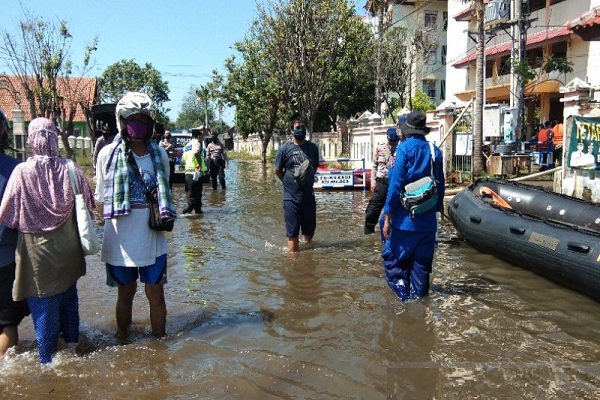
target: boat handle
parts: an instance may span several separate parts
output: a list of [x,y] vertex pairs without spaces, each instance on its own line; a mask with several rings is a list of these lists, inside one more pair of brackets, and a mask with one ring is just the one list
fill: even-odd
[[470,216],[470,218],[471,222],[478,223],[482,222],[481,221],[481,217],[479,216]]
[[510,227],[510,232],[516,234],[523,235],[526,231],[526,229],[522,227]]
[[589,253],[591,249],[589,245],[582,243],[569,242],[567,245],[568,249],[579,253]]

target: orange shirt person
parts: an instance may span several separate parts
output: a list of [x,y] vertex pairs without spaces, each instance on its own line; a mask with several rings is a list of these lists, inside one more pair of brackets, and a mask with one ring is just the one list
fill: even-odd
[[558,146],[562,146],[563,144],[564,132],[564,128],[562,123],[558,123],[552,128],[553,134],[553,142],[555,147]]

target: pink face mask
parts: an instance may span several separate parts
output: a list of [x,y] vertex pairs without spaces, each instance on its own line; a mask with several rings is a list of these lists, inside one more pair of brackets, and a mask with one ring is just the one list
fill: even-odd
[[126,132],[128,137],[133,140],[146,140],[149,136],[149,130],[146,122],[137,120],[125,120]]

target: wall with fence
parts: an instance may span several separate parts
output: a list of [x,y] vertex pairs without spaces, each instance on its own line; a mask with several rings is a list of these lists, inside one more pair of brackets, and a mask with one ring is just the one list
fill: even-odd
[[[91,157],[93,154],[94,142],[88,137],[81,137],[69,136],[68,139],[69,146],[70,146],[76,156],[87,156]],[[64,150],[64,146],[62,141],[59,137],[59,149]]]
[[[311,141],[315,143],[319,148],[321,158],[338,158],[342,153],[342,147],[341,138],[338,132],[316,132],[311,135]],[[237,152],[241,152],[257,156],[262,155],[262,141],[259,134],[250,134],[246,139],[238,135],[233,139],[233,150]],[[274,134],[267,148],[267,153],[277,150],[284,140],[291,140],[291,137],[283,137],[278,134]]]

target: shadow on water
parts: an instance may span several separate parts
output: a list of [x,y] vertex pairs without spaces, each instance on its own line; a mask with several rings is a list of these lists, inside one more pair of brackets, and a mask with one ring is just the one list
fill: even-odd
[[473,296],[487,293],[499,290],[498,283],[492,279],[487,278],[480,276],[473,276],[454,280],[450,282],[445,282],[442,284],[432,283],[430,287],[431,292],[440,294],[442,296]]
[[[0,398],[146,398],[289,399],[502,398],[596,398],[600,385],[597,363],[600,359],[600,324],[598,304],[522,269],[472,249],[462,241],[448,221],[442,221],[429,298],[401,303],[386,285],[381,263],[381,242],[376,235],[363,235],[364,211],[372,193],[359,191],[317,193],[317,228],[312,249],[302,245],[299,254],[288,254],[282,208],[282,187],[271,167],[257,162],[233,161],[226,173],[227,189],[214,191],[206,184],[203,199],[204,214],[177,219],[174,231],[168,234],[167,335],[163,340],[150,336],[148,303],[141,284],[134,300],[132,335],[125,343],[114,338],[116,290],[105,285],[105,272],[99,256],[89,257],[87,273],[79,282],[81,325],[81,340],[75,352],[64,346],[48,369],[39,365],[31,319],[23,321],[19,348],[0,361]],[[175,184],[174,197],[179,211],[187,204],[183,184]]]
[[[180,335],[193,332],[201,333],[212,329],[226,327],[238,327],[245,325],[267,324],[275,320],[275,312],[266,309],[256,310],[235,310],[231,309],[213,310],[204,307],[196,310],[169,316],[176,321],[181,321],[175,327],[171,326],[171,331],[164,337],[155,339],[149,336],[148,330],[134,327],[126,339],[117,338],[112,331],[108,331],[103,327],[82,326],[79,343],[76,348],[76,353],[81,356],[117,346],[122,346],[145,342],[149,340],[157,340],[167,343],[179,340]],[[67,348],[64,342],[60,348]]]

